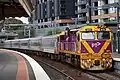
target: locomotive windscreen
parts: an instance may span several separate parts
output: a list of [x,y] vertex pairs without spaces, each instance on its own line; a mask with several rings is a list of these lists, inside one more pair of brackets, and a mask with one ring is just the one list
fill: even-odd
[[95,32],[89,31],[85,32],[82,32],[82,39],[95,39]]
[[110,39],[110,32],[108,31],[102,31],[98,32],[98,39]]

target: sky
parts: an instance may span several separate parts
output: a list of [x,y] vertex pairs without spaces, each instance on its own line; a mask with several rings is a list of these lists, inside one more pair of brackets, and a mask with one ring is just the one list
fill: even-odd
[[20,17],[15,17],[15,18],[20,20],[24,23],[28,24],[28,18],[27,17],[23,17],[19,18]]

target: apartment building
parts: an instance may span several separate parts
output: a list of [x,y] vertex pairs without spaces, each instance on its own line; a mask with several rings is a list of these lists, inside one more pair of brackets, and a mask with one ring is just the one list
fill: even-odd
[[[90,16],[89,8],[90,6],[91,10],[92,22],[102,22],[115,21],[116,19],[117,13],[116,13],[117,11],[115,7],[119,4],[116,3],[120,3],[120,0],[91,0],[91,5],[88,4],[90,4],[90,0],[32,0],[32,2],[34,9],[32,12],[32,17],[29,18],[29,21],[33,23],[43,23],[41,24],[45,26],[43,27],[57,26],[55,25],[60,26],[63,26],[73,22],[71,19],[74,18],[78,18],[78,22],[79,24],[88,23],[89,21],[89,14]],[[56,23],[56,25],[52,24],[55,23]]]
[[58,24],[57,25],[58,26],[62,26],[66,25],[70,23],[72,23],[71,17],[72,18],[76,17],[75,12],[75,1],[77,0],[32,0],[32,4],[34,8],[33,12],[32,13],[32,17],[29,18],[29,21],[33,23],[41,23],[42,27],[48,27],[52,26],[54,27],[55,25],[51,25],[54,23]]
[[79,23],[85,23],[89,22],[89,7],[91,8],[91,17],[92,15],[91,19],[92,17],[92,22],[104,22],[115,21],[117,16],[117,8],[115,7],[119,6],[120,0],[91,0],[91,5],[92,6],[89,6],[89,2],[90,0],[78,0],[77,2],[78,6],[77,4],[78,8],[78,13],[77,11],[78,15]]

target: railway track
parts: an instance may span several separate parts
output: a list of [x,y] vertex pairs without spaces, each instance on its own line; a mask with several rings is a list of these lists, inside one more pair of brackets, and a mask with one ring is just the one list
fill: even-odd
[[[57,80],[61,80],[62,79],[62,80],[76,80],[64,72],[56,68],[57,68],[45,62],[42,61],[42,60],[39,59],[39,60],[37,60],[39,62],[40,65],[44,66],[45,69],[45,66],[49,67],[49,69],[53,69],[55,73],[55,71],[57,71],[57,74],[61,74],[59,75],[61,77],[58,79]],[[51,77],[51,80],[56,80],[55,77],[53,78],[53,77]],[[58,75],[57,75],[58,76]],[[60,75],[61,75],[61,76]]]
[[[106,73],[95,73],[87,72],[87,74],[91,75],[97,78],[95,79],[98,80],[120,80],[120,78],[117,76],[110,73],[112,72],[108,73],[104,72]],[[115,74],[115,73],[114,72],[114,74]],[[117,74],[117,73],[116,72],[116,74]]]
[[[47,66],[48,66],[53,69],[56,70],[65,76],[65,78],[60,79],[61,80],[81,80],[79,79],[84,80],[93,80],[88,77],[81,74],[81,72],[72,67],[71,67],[68,65],[62,64],[59,62],[48,59],[47,59],[40,57],[35,57],[31,56],[41,65],[45,64]],[[59,79],[51,79],[54,80],[59,80]],[[44,68],[45,66],[42,67]],[[47,72],[47,71],[46,70],[46,72]],[[48,73],[49,75],[49,72]],[[54,72],[54,74],[55,74],[55,73]]]
[[106,72],[106,74],[113,75],[119,78],[120,80],[120,74],[115,72]]
[[[75,80],[84,79],[83,77],[83,76],[86,77],[85,79],[90,80],[120,80],[120,75],[118,73],[112,72],[110,71],[97,73],[95,72],[84,71],[80,69],[75,69],[74,67],[70,67],[68,64],[67,67],[69,69],[64,68],[66,67],[62,68],[63,66],[62,67],[61,64],[65,66],[67,65],[63,63],[63,64],[57,61],[54,61],[49,59],[45,60],[44,58],[40,57],[35,58],[34,56],[34,59],[37,59],[35,60],[41,63],[46,65],[47,66],[48,66],[53,69],[57,71],[66,77],[62,80]],[[68,73],[72,73],[67,70],[70,70],[76,72],[75,74],[71,75]],[[61,69],[59,67],[57,66],[61,66]],[[75,76],[76,75],[78,76]]]
[[89,72],[85,72],[83,73],[87,75],[94,80],[107,80],[105,79],[101,76],[97,75],[94,73]]

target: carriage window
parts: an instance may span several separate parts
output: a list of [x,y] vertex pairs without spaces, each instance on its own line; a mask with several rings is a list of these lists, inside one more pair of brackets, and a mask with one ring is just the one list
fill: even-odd
[[98,39],[110,39],[110,33],[109,32],[101,31],[103,32],[98,32]]
[[14,43],[15,44],[12,44],[16,46],[20,44],[18,43]]
[[22,41],[20,45],[25,46],[29,45],[28,44],[28,41]]
[[32,46],[39,46],[39,42],[34,42],[33,41]]
[[82,32],[82,39],[95,39],[95,32]]

